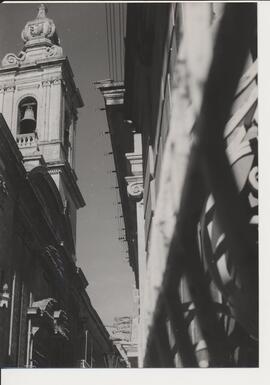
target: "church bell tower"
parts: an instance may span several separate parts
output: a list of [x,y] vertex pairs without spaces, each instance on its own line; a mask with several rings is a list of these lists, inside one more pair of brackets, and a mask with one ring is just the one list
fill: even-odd
[[60,193],[65,209],[70,212],[74,242],[76,238],[76,210],[85,204],[83,198],[76,182],[77,178],[74,170],[76,126],[78,116],[77,110],[84,105],[80,93],[74,82],[73,75],[68,59],[64,56],[53,20],[47,17],[47,7],[42,3],[38,9],[38,13],[35,19],[27,22],[21,34],[24,45],[21,52],[17,55],[9,52],[3,59],[0,71],[0,111],[3,115],[13,135],[22,154],[26,170],[30,171],[37,166],[45,166],[52,177]]

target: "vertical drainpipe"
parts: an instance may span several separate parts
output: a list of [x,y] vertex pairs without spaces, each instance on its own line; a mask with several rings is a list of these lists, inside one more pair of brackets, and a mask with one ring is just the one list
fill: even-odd
[[[27,368],[32,367],[32,351],[33,345],[32,347],[31,324],[31,318],[28,316],[29,317],[28,320],[27,338],[27,349],[26,366]],[[32,303],[32,293],[30,293],[29,303],[30,307]],[[31,361],[31,365],[30,367],[30,363]]]
[[16,275],[16,271],[13,276],[12,286],[11,303],[10,321],[9,339],[9,344],[8,355],[11,356],[11,351],[12,339],[13,325],[13,321],[14,305],[15,289]]
[[26,367],[30,367],[30,361],[32,357],[31,356],[30,351],[32,350],[30,345],[31,343],[31,320],[29,316],[28,322],[27,339],[27,354],[26,363]]
[[90,366],[92,369],[93,365],[93,340],[91,337],[91,344],[90,359]]
[[85,330],[85,347],[84,358],[87,363],[87,352],[88,348],[87,350],[88,338],[88,330]]

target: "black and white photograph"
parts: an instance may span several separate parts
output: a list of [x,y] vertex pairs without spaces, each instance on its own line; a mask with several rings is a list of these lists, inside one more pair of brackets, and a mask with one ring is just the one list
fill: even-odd
[[[128,369],[180,369],[197,369],[197,373],[204,373],[203,369],[258,369],[260,365],[259,289],[258,138],[258,24],[258,2],[56,2],[9,2],[0,3],[0,366],[3,375],[18,367],[27,373],[43,373],[42,369],[76,369],[76,373],[89,373],[89,384],[93,369]],[[3,378],[3,385],[12,384]]]

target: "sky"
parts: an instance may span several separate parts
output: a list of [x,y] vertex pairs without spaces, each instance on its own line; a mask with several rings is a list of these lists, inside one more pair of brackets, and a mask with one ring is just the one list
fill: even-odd
[[[100,110],[104,105],[103,99],[99,91],[92,85],[95,81],[109,78],[109,64],[108,66],[105,8],[105,3],[95,4],[55,4],[47,3],[48,11],[48,17],[54,20],[64,53],[69,59],[74,75],[75,82],[81,93],[85,106],[79,110],[79,117],[77,129],[76,160],[75,170],[78,177],[79,186],[86,202],[86,206],[78,211],[77,226],[77,265],[81,267],[89,283],[87,290],[92,303],[105,325],[111,325],[115,316],[132,315],[133,307],[132,291],[134,286],[134,276],[130,267],[125,258],[126,254],[122,243],[118,239],[118,221],[119,209],[115,192],[112,187],[116,185],[115,174],[110,172],[114,169],[113,158],[106,154],[111,151],[109,135],[105,135],[107,128],[106,112]],[[0,60],[8,53],[19,53],[23,47],[21,32],[27,21],[36,18],[38,4],[17,4],[13,2],[0,4]]]

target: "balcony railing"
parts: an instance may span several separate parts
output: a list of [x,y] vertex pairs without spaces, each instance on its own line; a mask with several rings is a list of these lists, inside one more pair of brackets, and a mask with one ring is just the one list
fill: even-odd
[[16,138],[17,144],[19,148],[36,147],[38,146],[38,137],[36,132],[32,132],[34,133],[20,134],[18,134]]

